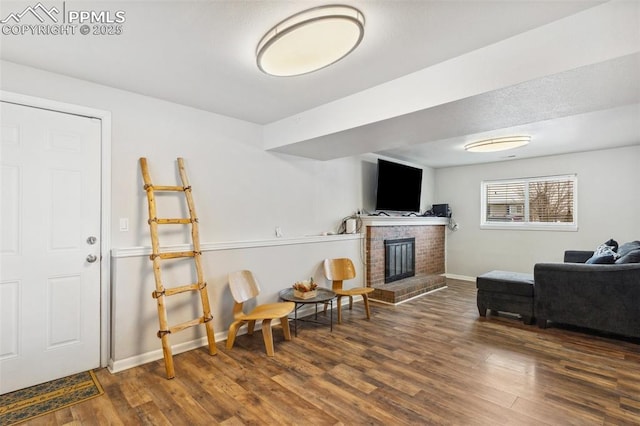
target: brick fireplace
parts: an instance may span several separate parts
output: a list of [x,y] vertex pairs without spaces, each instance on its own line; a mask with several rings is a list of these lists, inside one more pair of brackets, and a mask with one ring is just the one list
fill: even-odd
[[[444,267],[445,226],[444,219],[438,218],[376,218],[363,218],[363,223],[366,227],[366,285],[375,289],[370,298],[389,303],[398,303],[419,295],[445,286]],[[385,264],[388,260],[385,255],[385,240],[403,240],[415,238],[414,248],[415,252],[415,275],[385,284]]]

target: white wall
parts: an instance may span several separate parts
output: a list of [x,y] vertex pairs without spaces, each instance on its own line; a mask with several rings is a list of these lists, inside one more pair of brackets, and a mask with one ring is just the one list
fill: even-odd
[[2,61],[0,87],[4,90],[111,111],[113,127],[112,155],[113,217],[115,224],[122,217],[130,218],[130,231],[122,234],[115,226],[111,236],[114,247],[149,245],[141,177],[137,161],[140,156],[148,157],[154,181],[164,183],[175,182],[175,157],[185,157],[200,217],[203,242],[269,238],[273,236],[275,227],[282,226],[285,236],[296,236],[334,230],[341,218],[362,207],[361,160],[354,158],[323,162],[265,152],[262,146],[261,127],[254,124],[151,98],[13,64]]
[[[262,289],[256,302],[267,303],[278,301],[278,291],[293,284],[296,280],[307,279],[312,276],[321,286],[330,287],[330,283],[324,279],[320,263],[324,257],[350,257],[356,266],[357,279],[349,281],[348,285],[363,285],[364,272],[361,239],[357,237],[335,236],[319,242],[306,242],[283,245],[204,251],[203,264],[212,311],[216,340],[226,339],[226,333],[232,318],[233,301],[227,283],[227,274],[231,271],[243,269],[253,270]],[[155,301],[150,297],[153,286],[153,273],[147,256],[134,255],[130,257],[117,257],[113,259],[114,282],[113,301],[113,358],[115,371],[162,357],[159,339],[154,335],[158,329],[158,319]],[[172,324],[198,317],[199,303],[189,303],[189,295],[169,298],[168,306],[183,306],[168,313]],[[176,348],[174,352],[206,343],[202,327],[186,330],[171,337],[171,342]],[[169,282],[185,283],[185,279],[193,276],[193,272],[185,264],[163,270],[163,277]],[[225,350],[222,345],[218,345],[219,350]]]
[[[149,159],[153,181],[160,185],[177,183],[175,158],[181,156],[185,158],[200,221],[201,240],[204,244],[236,241],[273,239],[275,226],[281,226],[285,237],[298,237],[336,230],[343,218],[363,206],[363,161],[357,157],[324,162],[265,152],[262,143],[261,127],[254,124],[155,99],[7,62],[0,61],[0,89],[7,91],[110,111],[112,115],[112,248],[124,254],[114,259],[111,287],[112,297],[112,356],[115,361],[143,355],[160,348],[160,342],[155,336],[158,327],[152,290],[151,264],[145,255],[128,253],[132,247],[150,246],[145,198],[137,159],[143,155]],[[348,256],[355,260],[360,257],[360,239],[330,239],[326,242],[303,242],[289,246],[274,246],[211,251],[204,255],[216,332],[225,331],[231,321],[231,299],[226,290],[225,274],[240,267],[258,271],[263,284],[263,300],[275,301],[279,290],[309,276],[324,257]],[[164,195],[158,202],[168,218],[186,213]],[[162,234],[163,245],[188,242],[188,234],[174,231]],[[180,302],[180,308],[169,317],[192,316],[198,303]],[[188,331],[174,339],[178,343],[199,337],[202,333],[192,334]],[[129,232],[118,231],[119,218],[129,218]],[[174,272],[176,284],[184,284],[185,278]],[[362,282],[361,273],[354,285]]]
[[[640,239],[640,197],[638,168],[640,164],[640,145],[624,148],[461,167],[436,169],[436,198],[441,202],[449,202],[460,230],[447,233],[447,273],[457,275],[473,277],[490,270],[497,269],[532,273],[535,262],[561,262],[565,249],[592,250],[599,244],[613,237],[620,243]],[[576,173],[578,178],[578,231],[529,231],[480,229],[480,185],[482,180],[528,177]]]

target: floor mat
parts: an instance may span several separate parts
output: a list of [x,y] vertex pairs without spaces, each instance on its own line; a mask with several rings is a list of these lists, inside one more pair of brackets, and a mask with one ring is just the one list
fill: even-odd
[[87,371],[2,395],[0,395],[0,425],[11,425],[28,420],[77,403],[102,395],[104,392],[95,375],[92,371]]

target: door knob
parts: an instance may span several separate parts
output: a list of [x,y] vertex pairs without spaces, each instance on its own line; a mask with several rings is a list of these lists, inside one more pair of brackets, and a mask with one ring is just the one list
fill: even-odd
[[86,257],[86,261],[90,263],[92,263],[96,262],[97,258],[98,257],[92,254],[90,254]]

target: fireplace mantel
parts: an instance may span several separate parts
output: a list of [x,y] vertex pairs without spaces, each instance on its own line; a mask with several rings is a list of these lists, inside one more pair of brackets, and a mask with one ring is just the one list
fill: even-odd
[[440,217],[427,217],[419,216],[415,217],[413,216],[409,217],[399,216],[362,216],[361,218],[363,226],[413,226],[436,225],[446,225],[450,222],[448,218]]

